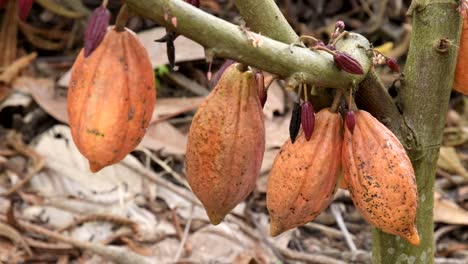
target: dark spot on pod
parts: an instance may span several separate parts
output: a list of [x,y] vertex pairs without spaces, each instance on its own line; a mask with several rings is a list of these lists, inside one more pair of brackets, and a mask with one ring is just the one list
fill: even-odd
[[104,137],[105,135],[101,132],[96,129],[88,129],[86,132],[90,134],[96,135],[96,136],[100,137]]
[[309,141],[311,137],[314,130],[315,122],[315,115],[313,105],[309,101],[302,103],[301,108],[301,123],[304,133],[306,140]]
[[301,123],[301,107],[299,102],[295,102],[293,107],[292,114],[289,127],[290,138],[292,143],[294,143],[299,132],[300,127]]
[[131,121],[133,118],[135,109],[132,105],[129,110],[128,117],[128,121]]

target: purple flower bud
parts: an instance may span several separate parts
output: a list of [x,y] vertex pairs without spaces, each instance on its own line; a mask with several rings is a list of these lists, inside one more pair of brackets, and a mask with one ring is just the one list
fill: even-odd
[[386,63],[389,68],[394,72],[400,72],[400,68],[396,60],[392,58],[388,58],[387,56],[386,61]]
[[18,0],[18,8],[19,16],[22,21],[25,21],[29,14],[33,3],[33,0]]
[[106,33],[107,28],[109,24],[110,17],[110,13],[105,7],[101,6],[93,11],[88,22],[85,32],[84,37],[84,56],[87,57],[97,48],[102,41]]
[[327,47],[325,48],[329,48],[327,49],[334,51],[336,50],[336,48],[333,44],[329,44],[325,46]]
[[325,44],[322,40],[318,40],[315,45],[315,47],[319,46],[323,47],[327,46]]
[[299,103],[300,102],[295,102],[293,107],[292,114],[289,127],[290,138],[293,145],[299,132],[300,127],[301,123],[301,107]]
[[226,60],[222,65],[215,75],[213,79],[213,86],[215,86],[218,82],[220,78],[226,69],[236,61],[233,60]]
[[301,123],[304,133],[306,140],[309,141],[311,137],[314,130],[315,122],[315,115],[314,111],[313,106],[309,101],[305,102],[301,105]]
[[184,1],[198,8],[200,7],[200,1],[198,0],[186,0]]
[[336,51],[334,57],[334,61],[336,66],[340,69],[352,74],[364,74],[364,72],[359,62],[353,58],[349,54],[344,52]]
[[335,23],[335,29],[339,32],[343,32],[345,28],[345,23],[343,21],[339,20]]
[[264,107],[265,104],[268,96],[267,91],[265,88],[264,81],[264,76],[262,72],[260,71],[259,71],[255,73],[255,76],[257,87],[259,99],[262,107]]
[[355,115],[354,111],[349,111],[346,113],[345,122],[347,127],[350,131],[352,135],[353,134],[356,121],[355,120]]

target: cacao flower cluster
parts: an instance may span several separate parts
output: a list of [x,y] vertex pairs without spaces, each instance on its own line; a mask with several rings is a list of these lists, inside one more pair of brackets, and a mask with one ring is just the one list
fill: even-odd
[[[290,125],[290,139],[285,142],[275,160],[268,179],[266,199],[271,221],[270,234],[275,236],[285,231],[314,220],[332,201],[340,179],[340,171],[343,175],[343,186],[348,189],[355,205],[368,222],[385,232],[402,237],[415,246],[419,244],[419,238],[415,223],[417,203],[417,194],[415,176],[411,163],[403,147],[394,134],[370,114],[362,110],[348,112],[344,121],[341,114],[326,108],[315,114],[311,102],[295,102],[293,110],[293,114]],[[189,134],[186,161],[186,172],[188,181],[193,191],[203,204],[212,223],[217,224],[255,188],[255,184],[261,165],[264,149],[264,130],[261,98],[254,74],[248,70],[242,71],[236,63],[231,63],[224,71],[215,87],[195,115]]]

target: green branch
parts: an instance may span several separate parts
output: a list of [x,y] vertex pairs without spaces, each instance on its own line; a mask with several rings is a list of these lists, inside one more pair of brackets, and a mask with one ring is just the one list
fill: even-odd
[[[144,1],[134,0],[127,0],[127,4],[131,10],[139,15],[150,19],[166,27],[195,41],[204,46],[207,52],[219,57],[232,59],[266,71],[285,79],[291,78],[297,82],[304,82],[319,87],[346,88],[353,82],[360,82],[366,75],[353,75],[338,70],[334,64],[332,56],[322,51],[318,52],[299,47],[292,47],[284,43],[246,31],[237,26],[202,11],[180,0],[148,0]],[[371,63],[366,51],[370,46],[368,40],[359,34],[351,34],[337,44],[337,48],[348,53],[359,61],[365,72],[369,70]],[[260,42],[258,46],[253,45],[252,38],[259,38]],[[177,28],[172,23],[172,17],[177,18]],[[165,20],[165,14],[169,17],[168,21]]]
[[276,4],[274,0],[235,0],[234,2],[242,17],[247,22],[247,26],[254,32],[258,32],[275,40],[288,44],[297,41],[298,36],[288,23]]

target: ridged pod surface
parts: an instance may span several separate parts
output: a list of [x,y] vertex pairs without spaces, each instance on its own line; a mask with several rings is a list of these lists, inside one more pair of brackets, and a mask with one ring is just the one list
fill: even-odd
[[73,139],[80,152],[89,160],[91,171],[96,172],[104,167],[118,162],[122,159],[137,146],[143,137],[149,124],[155,104],[156,94],[154,75],[147,51],[142,45],[135,34],[127,29],[121,32],[109,29],[103,40],[90,56],[85,58],[83,49],[79,54],[73,66],[67,97],[67,109]]
[[353,134],[347,127],[345,131],[342,155],[344,179],[353,201],[365,219],[371,224],[385,232],[400,236],[415,246],[419,244],[419,238],[415,223],[417,204],[417,190],[414,171],[411,163],[402,145],[389,129],[382,124],[369,113],[363,110],[355,111],[355,125]]
[[283,145],[274,162],[267,184],[267,207],[271,218],[270,229],[270,235],[275,236],[287,230],[307,223],[315,219],[331,202],[335,191],[341,164],[341,153],[343,120],[340,114],[331,112],[328,108],[316,113],[315,130],[310,140],[306,140],[302,130],[294,144],[289,140]]
[[238,68],[239,64],[234,64],[229,66],[224,72],[215,87],[197,111],[193,119],[188,137],[186,157],[186,171],[187,179],[193,191],[203,204],[211,222],[217,224],[239,203],[245,199],[255,188],[258,175],[260,171],[265,145],[265,131],[262,107],[258,97],[256,81],[252,72],[248,71],[241,72]]

